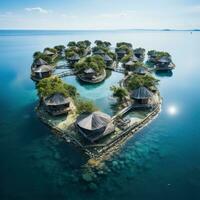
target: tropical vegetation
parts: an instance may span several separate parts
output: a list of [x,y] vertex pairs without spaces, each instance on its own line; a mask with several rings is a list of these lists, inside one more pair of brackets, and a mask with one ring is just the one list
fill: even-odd
[[113,93],[113,97],[116,97],[120,102],[123,101],[128,94],[128,92],[125,88],[114,86],[113,87],[112,85],[111,90]]
[[37,85],[36,86],[38,93],[39,97],[42,98],[43,98],[56,93],[62,93],[64,96],[69,97],[76,97],[77,93],[76,88],[73,86],[63,82],[60,78],[56,77],[48,77],[50,78],[45,78],[39,81]]
[[75,101],[76,108],[77,110],[77,114],[94,112],[95,111],[99,109],[94,105],[92,101],[79,98]]
[[93,69],[96,73],[101,73],[106,67],[105,63],[102,57],[98,55],[95,55],[91,56],[83,58],[76,63],[74,67],[75,67],[76,71],[79,71],[77,72],[82,73],[85,69],[89,69],[89,68]]
[[157,86],[157,85],[159,81],[160,80],[158,80],[151,75],[147,74],[143,76],[142,76],[135,74],[131,76],[128,80],[126,85],[127,85],[128,90],[133,90],[139,88],[141,86],[143,86],[149,89],[151,89],[151,87],[153,87]]

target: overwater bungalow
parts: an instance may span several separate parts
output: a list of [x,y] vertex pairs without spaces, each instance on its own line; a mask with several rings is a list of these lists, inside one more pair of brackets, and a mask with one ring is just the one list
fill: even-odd
[[103,56],[104,61],[106,64],[106,66],[108,66],[112,65],[113,61],[113,59],[109,56],[107,54]]
[[126,55],[126,50],[122,49],[116,49],[117,58],[120,60],[121,59]]
[[53,94],[47,97],[43,100],[44,105],[47,112],[52,115],[55,116],[66,114],[67,114],[70,109],[70,100],[67,96],[66,98],[62,93],[56,93],[54,94]]
[[174,64],[172,63],[171,58],[167,56],[164,56],[162,57],[157,61],[156,66],[156,70],[170,70],[174,68]]
[[115,128],[112,122],[111,121],[111,117],[108,115],[99,111],[97,111],[92,113],[86,114],[82,114],[77,118],[76,125],[77,128],[79,133],[89,141],[92,143],[93,143],[111,133],[114,132]]
[[48,65],[42,65],[37,68],[34,68],[32,72],[32,78],[37,81],[38,80],[49,77],[52,75],[52,67]]
[[148,73],[148,69],[146,67],[142,66],[138,67],[134,70],[134,73],[140,75],[144,75]]
[[69,64],[73,65],[74,64],[80,60],[80,56],[78,54],[74,54],[74,55],[68,58],[67,57],[67,62],[68,60]]
[[134,105],[137,106],[141,107],[145,106],[143,107],[150,105],[150,101],[153,96],[153,93],[146,88],[147,87],[142,86],[132,91],[131,96],[131,97],[134,101]]

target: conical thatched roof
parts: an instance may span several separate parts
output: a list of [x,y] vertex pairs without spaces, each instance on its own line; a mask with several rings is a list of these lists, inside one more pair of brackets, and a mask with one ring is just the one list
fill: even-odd
[[85,68],[84,73],[88,74],[95,73],[95,70],[91,68],[87,69],[86,70]]
[[116,49],[116,53],[119,54],[126,54],[126,50],[122,49]]
[[79,119],[78,119],[77,123],[78,127],[84,130],[93,131],[100,129],[107,126],[110,121],[111,123],[111,117],[108,115],[99,111],[95,111],[97,112],[94,112],[83,118]]
[[158,61],[158,62],[165,63],[170,63],[171,62],[171,58],[166,56],[161,57]]
[[99,50],[94,51],[94,54],[105,54],[105,52],[101,49],[97,49]]
[[76,61],[80,60],[80,56],[78,54],[74,54],[74,55],[68,58],[68,60],[72,61]]
[[44,53],[45,54],[50,56],[55,54],[55,53],[48,50],[45,50]]
[[148,71],[146,67],[141,66],[139,67],[138,67],[133,71],[137,74],[142,74],[143,75],[147,73]]
[[40,58],[36,60],[35,59],[34,64],[36,66],[47,65],[48,63],[42,59]]
[[38,67],[39,68],[34,69],[34,73],[35,72],[39,73],[52,71],[52,70],[51,66],[47,65],[42,65]]
[[65,97],[62,93],[57,93],[53,94],[45,98],[44,102],[46,106],[50,106],[63,105],[68,104],[70,102],[69,98]]
[[131,95],[132,98],[135,99],[147,99],[153,96],[152,92],[151,92],[145,87],[142,86],[137,89],[133,90],[132,94]]
[[139,61],[139,60],[134,54],[131,59],[134,63],[135,62]]
[[104,61],[112,61],[112,58],[106,54],[106,55],[103,56]]
[[124,64],[127,66],[133,66],[135,63],[131,60],[127,62]]

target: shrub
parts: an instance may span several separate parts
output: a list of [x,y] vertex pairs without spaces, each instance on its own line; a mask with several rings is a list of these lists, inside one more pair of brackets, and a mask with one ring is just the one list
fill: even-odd
[[133,90],[139,88],[141,86],[143,86],[149,88],[153,86],[156,86],[157,85],[159,80],[155,79],[153,76],[149,75],[148,74],[143,76],[139,75],[135,75],[137,74],[133,75],[129,78],[127,85],[129,90]]
[[77,110],[77,114],[79,114],[87,112],[93,112],[97,110],[98,110],[96,106],[94,105],[92,101],[80,99],[77,99],[75,103],[76,105]]
[[60,78],[56,77],[48,77],[50,78],[45,78],[39,81],[39,82],[36,86],[38,93],[39,97],[43,98],[47,96],[51,95],[55,93],[61,93],[65,96],[69,96],[72,97],[76,96],[77,92],[75,87],[67,84],[63,82]]
[[125,88],[113,86],[111,87],[111,91],[113,91],[113,96],[117,98],[118,98],[119,101],[122,101],[128,94],[127,90]]

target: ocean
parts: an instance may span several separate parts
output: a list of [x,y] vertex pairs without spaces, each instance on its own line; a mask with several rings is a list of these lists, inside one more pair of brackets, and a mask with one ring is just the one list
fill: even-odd
[[[185,200],[200,200],[200,149],[199,145],[200,137],[200,74],[199,70],[200,64],[199,54],[200,50],[200,32],[178,31],[146,31],[142,30],[97,31],[6,31],[0,31],[0,103],[1,107],[0,124],[0,200],[36,200],[54,199],[58,200],[109,199],[145,200],[149,199],[168,200],[178,199]],[[58,137],[38,119],[34,110],[38,100],[34,82],[30,78],[30,67],[32,63],[32,56],[35,51],[41,51],[46,47],[51,47],[61,44],[65,45],[71,40],[85,40],[85,38],[93,42],[97,39],[109,41],[114,45],[121,41],[131,42],[134,48],[143,47],[147,51],[153,49],[167,51],[171,54],[176,67],[171,73],[154,74],[160,80],[159,87],[160,93],[163,98],[162,111],[156,119],[130,139],[108,160],[104,164],[104,169],[95,172],[95,177],[89,183],[83,180],[84,165],[87,161],[87,157],[78,149],[69,144],[67,144]],[[111,115],[114,101],[109,90],[110,86],[117,84],[122,77],[120,73],[112,73],[104,83],[93,86],[82,85],[73,77],[66,77],[65,81],[76,86],[81,95],[94,101],[100,109]]]

